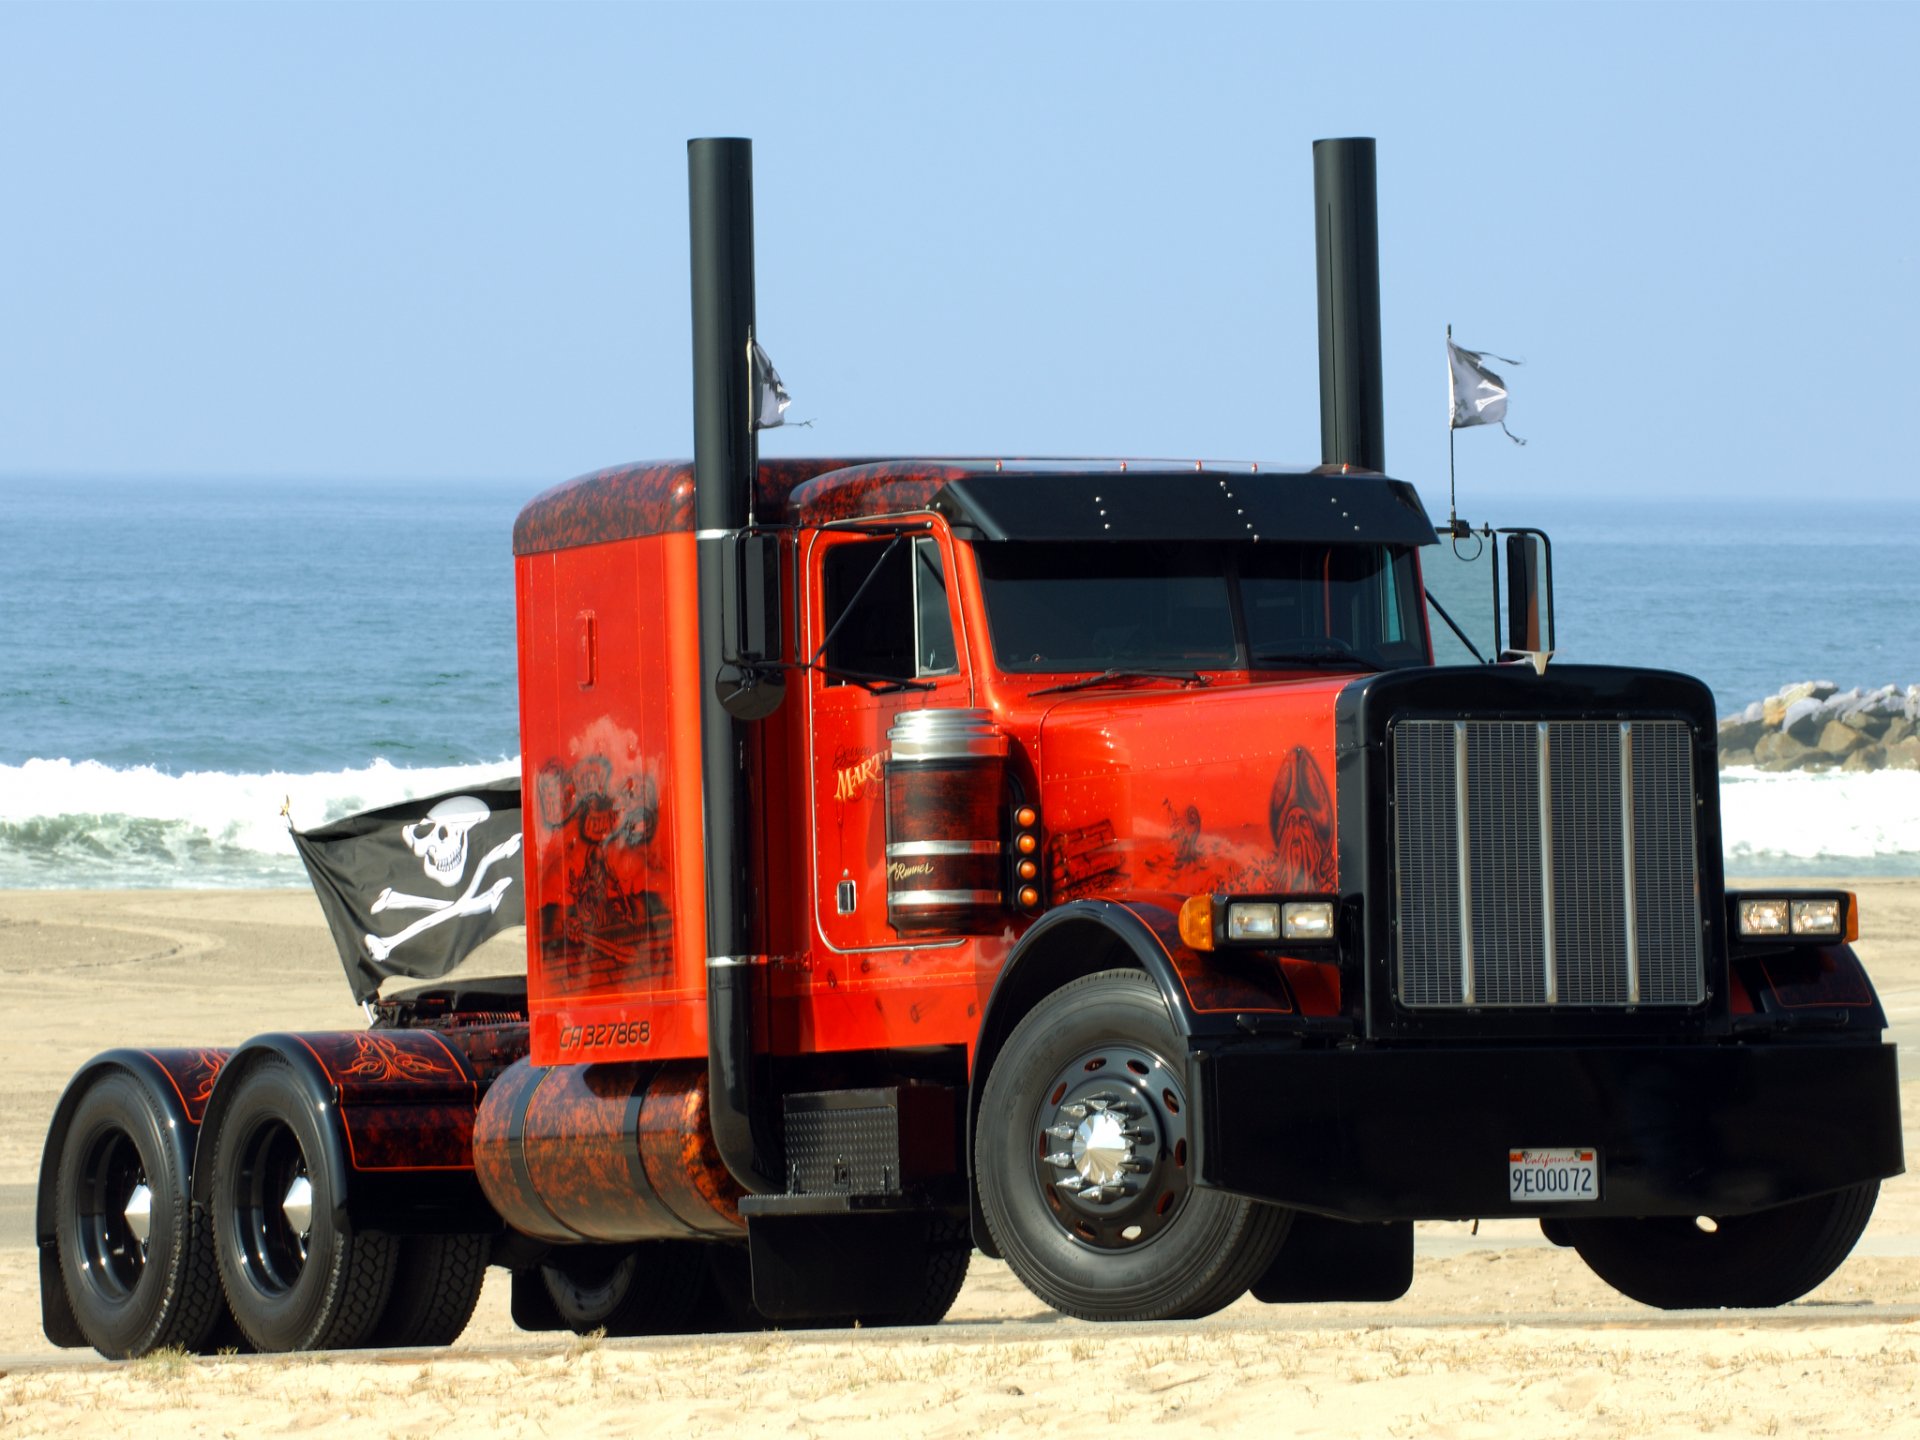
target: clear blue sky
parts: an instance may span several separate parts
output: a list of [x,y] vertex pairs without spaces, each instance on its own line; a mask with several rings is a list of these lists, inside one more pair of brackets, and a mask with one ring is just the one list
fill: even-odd
[[1905,495],[1915,446],[1920,6],[1882,5],[477,6],[0,5],[0,474],[526,480],[530,491],[592,467],[690,450],[684,140],[743,133],[757,145],[759,329],[812,428],[768,436],[762,453],[1112,454],[1318,460],[1309,142],[1326,135],[1379,137],[1389,468],[1445,497],[1443,333],[1527,362],[1509,373],[1519,450],[1494,431],[1460,435],[1462,480],[1490,490],[1721,496]]

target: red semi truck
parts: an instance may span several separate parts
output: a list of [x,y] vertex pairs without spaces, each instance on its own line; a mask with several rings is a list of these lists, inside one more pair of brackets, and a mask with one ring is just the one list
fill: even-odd
[[265,1351],[452,1341],[469,1317],[488,1265],[508,1267],[520,1325],[623,1333],[941,1318],[980,1248],[1060,1311],[1099,1320],[1200,1316],[1237,1299],[1395,1298],[1410,1283],[1415,1219],[1530,1216],[1627,1296],[1664,1307],[1781,1305],[1815,1286],[1846,1257],[1902,1154],[1895,1064],[1844,891],[1732,893],[1723,882],[1712,699],[1703,684],[1664,672],[1545,663],[1550,574],[1533,536],[1509,538],[1507,663],[1436,666],[1421,557],[1437,532],[1411,486],[1383,476],[1371,141],[1316,145],[1325,464],[1306,472],[1239,464],[758,458],[753,421],[750,153],[744,140],[692,143],[696,459],[604,470],[535,498],[515,525],[528,947],[525,982],[441,982],[384,997],[365,1032],[263,1035],[234,1048],[113,1050],[83,1068],[58,1103],[39,1184],[38,1229],[46,1335],[115,1356],[243,1342]]

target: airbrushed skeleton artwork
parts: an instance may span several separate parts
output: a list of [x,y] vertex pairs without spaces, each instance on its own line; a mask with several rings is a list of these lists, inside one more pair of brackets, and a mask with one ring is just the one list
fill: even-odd
[[[411,894],[384,887],[370,906],[371,913],[422,910],[430,912],[392,935],[366,934],[366,951],[375,962],[385,961],[395,949],[438,925],[463,916],[497,912],[515,877],[501,876],[483,891],[481,886],[496,863],[520,852],[523,836],[519,832],[489,848],[479,859],[463,894],[454,899]],[[399,827],[407,849],[420,858],[426,879],[449,889],[459,885],[466,872],[471,831],[493,814],[485,802],[471,795],[458,795],[437,803],[419,820]]]

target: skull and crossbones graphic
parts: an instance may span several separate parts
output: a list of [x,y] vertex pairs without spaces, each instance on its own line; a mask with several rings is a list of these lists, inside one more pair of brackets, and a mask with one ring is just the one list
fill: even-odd
[[[375,962],[385,961],[396,948],[437,925],[462,916],[496,911],[514,880],[511,876],[499,878],[484,890],[480,889],[489,868],[520,851],[523,836],[518,832],[481,855],[463,894],[453,899],[414,895],[384,888],[369,907],[375,915],[390,910],[423,910],[430,912],[392,936],[365,935],[366,951]],[[459,885],[466,870],[471,831],[493,813],[481,799],[462,794],[439,802],[421,820],[401,825],[402,838],[410,851],[421,860],[424,877],[449,890]]]

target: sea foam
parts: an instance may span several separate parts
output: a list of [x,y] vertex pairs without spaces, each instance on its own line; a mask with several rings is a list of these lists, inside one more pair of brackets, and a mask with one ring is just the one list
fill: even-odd
[[241,774],[205,771],[170,774],[153,767],[114,768],[95,761],[32,759],[20,765],[0,765],[0,888],[242,886],[304,883],[304,875],[287,832],[289,821],[304,830],[355,812],[518,774],[519,762],[516,757],[487,764],[408,769],[378,759],[364,768],[330,772]]
[[1724,848],[1730,874],[1920,874],[1920,771],[1770,773],[1745,766],[1721,771],[1721,805]]

